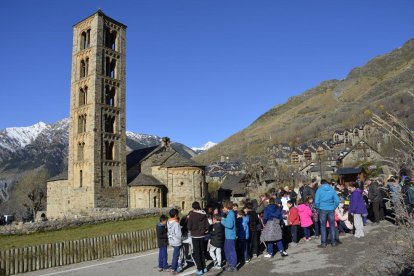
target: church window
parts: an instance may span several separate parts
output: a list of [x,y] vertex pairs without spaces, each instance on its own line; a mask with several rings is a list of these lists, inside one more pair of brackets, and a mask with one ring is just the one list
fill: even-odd
[[85,143],[81,142],[83,143],[78,143],[78,160],[81,161],[84,159],[84,151]]
[[185,201],[182,201],[181,206],[181,210],[185,210]]
[[106,115],[104,116],[105,124],[105,132],[110,133],[114,133],[115,117]]
[[156,208],[157,206],[157,198],[155,195],[153,198],[153,207]]
[[90,32],[91,32],[89,28],[87,31],[83,31],[81,34],[81,50],[85,49],[90,47]]
[[109,170],[108,173],[108,183],[109,187],[112,187],[113,183],[113,174],[112,170]]
[[116,31],[112,31],[108,28],[106,28],[105,31],[105,37],[104,35],[105,41],[105,47],[109,48],[113,50],[115,50],[116,40],[117,36],[117,32]]
[[202,199],[203,195],[203,183],[201,182],[199,183],[200,189],[200,196]]
[[110,106],[114,107],[115,105],[115,88],[113,87],[112,86],[111,90],[109,86],[106,86],[105,89],[105,103]]
[[86,58],[85,63],[85,77],[88,76],[89,61],[89,58]]
[[82,133],[86,132],[86,115],[80,115],[78,118],[78,133]]
[[181,180],[180,185],[183,186],[184,184],[183,180],[182,182]]
[[105,62],[105,76],[112,78],[115,78],[116,60],[114,59],[111,60],[109,57],[106,57]]
[[86,87],[80,89],[79,92],[79,106],[81,106],[87,104],[87,93],[88,87],[84,86]]
[[84,60],[81,60],[80,65],[80,78],[82,78],[86,77],[86,64]]
[[83,185],[83,172],[81,169],[79,175],[80,187],[84,186]]
[[113,154],[114,146],[114,142],[105,141],[105,154],[106,160],[113,160]]

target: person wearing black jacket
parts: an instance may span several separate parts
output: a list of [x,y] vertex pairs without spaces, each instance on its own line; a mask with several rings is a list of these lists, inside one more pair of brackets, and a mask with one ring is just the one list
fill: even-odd
[[209,253],[214,262],[214,268],[219,269],[221,269],[222,263],[222,255],[221,253],[224,246],[225,236],[224,231],[224,227],[221,223],[221,218],[218,214],[213,217],[213,223],[211,233],[210,232],[211,237],[210,242]]
[[159,224],[156,225],[157,242],[159,249],[159,255],[158,260],[159,264],[158,268],[159,272],[168,270],[168,255],[167,251],[168,243],[168,231],[166,225],[167,221],[167,217],[165,215],[161,215],[160,217]]
[[249,255],[253,257],[254,258],[258,256],[258,248],[259,244],[258,229],[260,223],[258,215],[254,209],[253,211],[253,207],[252,203],[248,202],[249,203],[246,203],[245,211],[247,215],[249,218],[249,226],[251,241],[250,246],[250,250]]
[[209,224],[207,214],[202,210],[199,202],[193,202],[192,206],[193,210],[189,215],[187,227],[191,234],[194,256],[197,268],[197,275],[201,275],[207,272],[207,268],[206,266],[205,259],[207,255],[207,249],[204,244],[204,239],[207,233],[208,235]]
[[372,205],[372,210],[374,215],[374,219],[373,222],[378,224],[380,221],[380,205],[383,199],[378,185],[377,181],[370,182],[372,180],[368,180],[369,189],[368,190],[368,198],[370,201]]

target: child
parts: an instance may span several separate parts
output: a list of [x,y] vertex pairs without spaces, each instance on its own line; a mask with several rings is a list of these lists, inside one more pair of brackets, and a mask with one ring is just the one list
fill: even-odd
[[367,209],[366,209],[362,193],[364,192],[357,187],[360,187],[356,184],[354,184],[354,185],[350,187],[351,192],[350,204],[349,209],[349,213],[353,215],[354,217],[355,235],[353,235],[357,238],[365,237],[364,236],[364,226],[362,216],[367,213]]
[[245,263],[247,263],[250,261],[249,250],[250,245],[249,242],[249,218],[246,214],[244,210],[240,210],[238,213],[237,218],[237,232],[240,254],[241,258],[244,259]]
[[169,213],[170,217],[170,218],[167,223],[168,233],[168,239],[169,243],[173,248],[173,256],[171,265],[171,269],[167,271],[173,272],[175,274],[179,272],[178,269],[178,260],[182,243],[181,238],[182,240],[182,235],[181,228],[179,223],[178,210],[176,209],[171,209]]
[[166,226],[167,221],[167,217],[165,215],[161,215],[159,220],[159,224],[156,225],[157,241],[159,249],[159,255],[158,260],[159,264],[158,269],[159,272],[168,270],[168,261],[167,263],[168,257],[167,249],[168,243],[168,232]]
[[213,260],[215,269],[221,269],[222,267],[222,259],[221,252],[224,245],[224,238],[225,240],[224,232],[224,228],[222,224],[221,223],[221,219],[219,215],[214,215],[213,218],[213,225],[211,233],[211,238],[210,242],[209,253],[211,257]]
[[298,212],[300,219],[300,223],[303,230],[304,234],[305,235],[304,240],[309,241],[311,240],[310,235],[310,228],[313,224],[313,214],[310,208],[307,204],[308,203],[303,203],[298,205]]
[[225,228],[225,240],[224,249],[227,262],[228,266],[226,270],[229,272],[236,272],[237,270],[236,265],[237,267],[237,257],[235,244],[236,234],[236,219],[235,214],[233,210],[233,203],[230,201],[225,201],[223,208],[223,212],[228,215],[220,221]]
[[297,246],[298,244],[298,238],[297,234],[298,232],[298,228],[300,224],[300,220],[297,208],[295,207],[294,206],[294,202],[291,200],[290,199],[287,203],[287,204],[289,208],[288,219],[288,224],[290,228],[291,232],[293,246]]
[[253,208],[253,204],[249,201],[246,205],[245,211],[246,213],[249,217],[249,228],[250,244],[249,255],[255,258],[258,256],[258,237],[260,226],[260,222],[259,217],[255,210]]
[[308,196],[306,200],[307,200],[308,204],[309,207],[311,208],[313,217],[312,216],[314,231],[316,240],[317,239],[319,238],[320,227],[319,229],[319,215],[318,211],[315,206],[313,200],[314,202],[314,200],[312,196]]

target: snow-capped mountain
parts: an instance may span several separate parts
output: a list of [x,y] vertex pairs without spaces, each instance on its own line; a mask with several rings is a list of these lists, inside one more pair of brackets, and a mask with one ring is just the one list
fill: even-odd
[[[69,119],[64,119],[52,124],[48,124],[41,122],[28,127],[19,127],[7,128],[0,131],[0,179],[6,175],[15,174],[19,174],[24,171],[44,167],[53,175],[57,174],[64,170],[67,166],[68,142]],[[154,135],[141,134],[129,131],[126,131],[126,137],[127,151],[159,145],[162,137]],[[197,154],[186,146],[179,143],[173,143],[185,153],[190,158]]]
[[206,151],[211,148],[215,146],[216,145],[218,144],[210,141],[206,143],[206,144],[201,147],[194,147],[191,149],[198,153],[200,153]]
[[48,125],[43,122],[40,122],[34,125],[26,127],[13,127],[7,128],[1,131],[0,132],[0,146],[7,149],[11,151],[15,151],[26,146],[35,140],[41,132],[48,128]]

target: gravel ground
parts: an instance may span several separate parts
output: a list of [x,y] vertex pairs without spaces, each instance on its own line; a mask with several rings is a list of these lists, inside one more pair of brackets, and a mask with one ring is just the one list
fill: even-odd
[[[388,222],[381,222],[381,225],[369,225],[365,227],[365,238],[357,239],[351,235],[341,236],[341,244],[334,248],[330,246],[326,248],[318,248],[319,240],[313,240],[309,242],[301,241],[300,246],[288,249],[289,256],[284,258],[278,255],[271,259],[267,259],[260,257],[241,267],[236,275],[266,275],[270,274],[275,275],[297,275],[301,274],[306,275],[383,275],[398,274],[386,255],[384,248],[384,242],[392,241],[391,237],[397,227]],[[208,275],[226,275],[232,273],[224,272],[216,273],[212,271]],[[390,267],[394,269],[391,271],[386,269]]]

